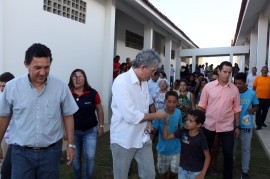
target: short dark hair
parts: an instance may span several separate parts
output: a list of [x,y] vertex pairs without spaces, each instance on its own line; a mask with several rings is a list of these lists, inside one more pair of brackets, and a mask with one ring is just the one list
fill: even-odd
[[76,72],[81,72],[84,77],[85,80],[84,85],[84,89],[83,89],[84,91],[89,90],[91,90],[91,87],[88,82],[87,77],[84,71],[85,70],[79,69],[75,69],[71,74],[70,76],[68,85],[70,89],[74,89],[73,79],[72,79]]
[[169,96],[172,96],[176,97],[177,101],[178,99],[178,94],[174,91],[168,91],[165,95],[165,100],[167,100]]
[[241,72],[237,73],[234,77],[234,80],[243,80],[241,81],[246,82],[247,75],[245,74],[246,73]]
[[196,109],[194,110],[190,110],[188,114],[195,117],[195,121],[198,125],[199,124],[203,125],[205,121],[205,115],[203,111]]
[[180,84],[182,82],[186,83],[187,86],[189,84],[187,80],[185,79],[181,79],[179,83]]
[[6,72],[0,75],[0,82],[7,82],[15,78],[14,75],[9,72]]
[[232,67],[232,66],[231,62],[227,61],[223,61],[219,66],[219,68],[218,66],[219,70],[222,70],[223,68],[223,66],[228,66]]
[[27,50],[25,54],[25,62],[28,66],[31,63],[33,58],[36,57],[48,57],[50,58],[50,62],[52,62],[53,59],[52,58],[51,50],[46,46],[42,44],[38,43],[34,43],[36,44],[31,45]]
[[200,73],[199,72],[198,76],[203,76],[204,78],[204,74]]

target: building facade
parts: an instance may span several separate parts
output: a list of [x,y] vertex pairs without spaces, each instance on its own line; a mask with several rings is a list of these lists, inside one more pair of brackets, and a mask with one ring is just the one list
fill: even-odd
[[105,114],[105,121],[109,123],[111,113],[110,110],[112,77],[113,69],[113,57],[119,54],[123,63],[127,57],[134,59],[135,55],[142,49],[153,48],[161,55],[165,68],[165,72],[169,73],[170,64],[179,67],[175,75],[180,76],[179,70],[181,61],[179,55],[180,49],[198,48],[197,45],[165,16],[160,12],[147,0],[37,0],[29,0],[25,1],[9,0],[0,0],[0,73],[9,71],[17,77],[27,72],[23,64],[26,49],[34,43],[41,43],[46,45],[51,49],[53,56],[53,60],[51,68],[51,74],[55,75],[68,82],[70,73],[77,68],[85,70],[91,86],[97,90],[101,96]]

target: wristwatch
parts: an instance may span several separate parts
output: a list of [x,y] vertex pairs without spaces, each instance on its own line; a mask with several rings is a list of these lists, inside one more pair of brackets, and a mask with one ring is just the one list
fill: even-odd
[[100,128],[104,128],[104,125],[99,125]]
[[241,129],[240,125],[236,125],[235,128],[236,130],[236,128]]
[[72,144],[68,144],[67,147],[70,148],[74,148],[75,150],[76,146]]

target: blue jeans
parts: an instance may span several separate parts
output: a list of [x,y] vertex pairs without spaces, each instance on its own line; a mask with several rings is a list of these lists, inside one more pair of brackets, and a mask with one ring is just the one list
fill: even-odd
[[1,173],[1,178],[3,179],[7,179],[11,178],[11,170],[12,166],[11,161],[11,154],[12,144],[8,145],[8,148],[2,164]]
[[248,130],[246,130],[242,129],[240,133],[240,138],[235,138],[234,143],[234,153],[233,158],[235,161],[236,157],[236,152],[239,141],[241,140],[242,158],[242,172],[247,173],[248,173],[249,169],[250,159],[251,141],[252,137],[252,128]]
[[113,162],[113,167],[114,179],[128,179],[128,173],[132,159],[134,158],[137,161],[139,178],[144,179],[155,179],[155,170],[153,154],[152,149],[152,141],[150,140],[145,143],[144,143],[142,148],[134,148],[126,149],[115,143],[112,143],[110,147],[112,152]]
[[181,167],[179,167],[178,175],[178,179],[196,179],[194,178],[200,174],[200,171],[198,172],[189,171],[185,170]]
[[97,127],[90,128],[92,129],[81,131],[83,130],[75,130],[74,133],[74,140],[76,148],[75,151],[75,157],[73,161],[74,177],[77,179],[81,179],[82,177],[82,160],[81,162],[82,156],[82,149],[84,152],[84,178],[87,179],[92,179],[93,175],[94,167],[94,160],[96,151],[97,135]]
[[54,179],[59,179],[60,175],[59,171],[60,167],[60,163],[62,151],[62,140],[59,140],[56,144],[52,146],[45,149],[40,150],[36,150],[30,149],[17,145],[12,145],[11,157],[12,167],[12,172],[11,170],[12,175],[11,178],[14,179],[49,179],[47,178]]

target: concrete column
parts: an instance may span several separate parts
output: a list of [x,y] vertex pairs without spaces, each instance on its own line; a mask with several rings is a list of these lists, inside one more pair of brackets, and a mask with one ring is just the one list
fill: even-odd
[[266,59],[267,46],[268,32],[268,17],[266,17],[262,15],[260,15],[258,23],[258,35],[257,52],[257,68],[259,72],[264,65],[265,67]]
[[4,30],[3,26],[4,18],[4,14],[3,10],[4,10],[3,4],[3,0],[1,0],[0,3],[0,73],[1,75],[4,71],[4,44],[3,46],[4,42],[3,36]]
[[[268,48],[268,60],[267,58],[268,69],[270,69],[270,44],[269,46],[270,42],[269,41]],[[270,30],[268,33],[268,40],[269,38],[268,42],[270,39],[269,40],[270,37]]]
[[244,72],[245,64],[245,55],[241,55],[239,58],[239,63],[238,63],[240,70],[240,72]]
[[106,7],[105,14],[105,28],[106,30],[104,36],[105,34],[104,51],[104,57],[103,61],[105,65],[103,69],[103,80],[102,78],[103,83],[103,87],[101,97],[102,95],[102,101],[104,112],[104,121],[106,124],[110,124],[112,111],[111,110],[111,100],[112,96],[111,91],[112,82],[113,64],[113,60],[110,60],[113,58],[114,54],[114,46],[115,26],[115,17],[116,11],[115,4],[115,0],[106,0],[105,3],[105,9]]
[[181,46],[177,46],[176,55],[175,71],[175,79],[180,79],[180,73],[181,65],[181,61],[180,52],[182,48]]
[[197,61],[195,54],[193,57],[192,55],[192,72],[195,72],[196,65],[196,61]]
[[168,36],[165,40],[165,59],[164,66],[164,70],[167,76],[168,81],[170,78],[170,74],[171,58],[172,42],[171,38],[169,37]]
[[249,73],[251,73],[252,67],[256,67],[257,63],[257,50],[258,40],[258,36],[257,31],[256,33],[253,29],[250,35],[250,50],[249,65]]
[[229,61],[233,64],[231,65],[235,65],[233,63],[233,55],[234,54],[230,53],[230,56]]
[[153,47],[153,22],[151,21],[145,24],[144,25],[144,49],[152,49]]

